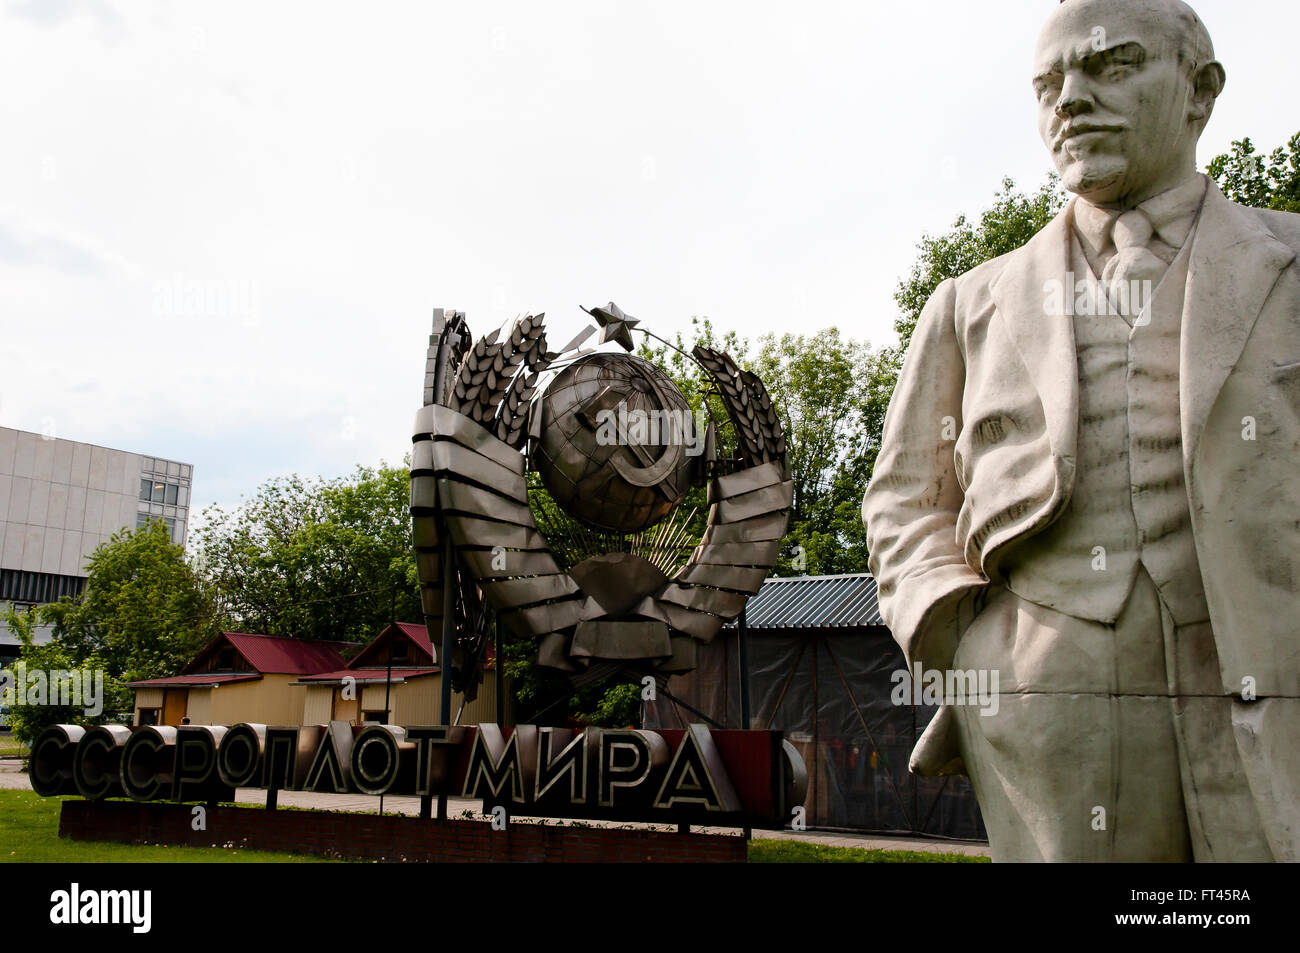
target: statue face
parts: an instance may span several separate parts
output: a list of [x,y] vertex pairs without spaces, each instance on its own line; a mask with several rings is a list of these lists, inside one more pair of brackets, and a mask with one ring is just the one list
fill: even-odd
[[1132,205],[1175,185],[1195,170],[1195,145],[1202,125],[1193,120],[1209,114],[1199,111],[1192,80],[1178,58],[1181,40],[1180,26],[1166,3],[1135,4],[1126,0],[1073,0],[1060,6],[1042,32],[1036,53],[1033,86],[1037,97],[1040,134],[1049,149],[1066,188],[1098,204]]

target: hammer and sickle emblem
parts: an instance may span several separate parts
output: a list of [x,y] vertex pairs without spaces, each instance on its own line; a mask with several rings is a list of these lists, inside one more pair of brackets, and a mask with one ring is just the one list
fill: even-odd
[[[619,395],[610,388],[605,388],[586,402],[581,409],[580,418],[594,429],[602,411],[607,411],[615,415],[618,445],[609,460],[610,465],[628,484],[639,487],[657,487],[669,499],[675,498],[672,491],[663,481],[680,466],[685,452],[683,442],[670,440],[657,460],[647,445],[629,440],[624,418],[617,416]],[[658,408],[666,408],[671,406],[658,380],[642,371],[642,377],[648,384],[657,401]]]

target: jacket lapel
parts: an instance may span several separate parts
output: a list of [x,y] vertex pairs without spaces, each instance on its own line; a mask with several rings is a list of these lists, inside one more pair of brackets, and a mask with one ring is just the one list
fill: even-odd
[[[1078,373],[1072,308],[1048,308],[1052,287],[1061,288],[1057,301],[1068,297],[1069,287],[1065,281],[1070,265],[1070,234],[1074,199],[1025,246],[1009,255],[1004,269],[990,284],[990,294],[998,314],[1013,341],[1037,391],[1043,408],[1047,435],[1057,460],[1057,470],[1068,479],[1072,478],[1076,452],[1078,413]],[[1068,495],[1072,486],[1057,487]]]
[[1282,269],[1296,257],[1291,248],[1276,239],[1255,214],[1229,201],[1211,180],[1193,240],[1183,316],[1180,361],[1181,434],[1186,460],[1190,464],[1210,411],[1227,378],[1240,357],[1246,341]]

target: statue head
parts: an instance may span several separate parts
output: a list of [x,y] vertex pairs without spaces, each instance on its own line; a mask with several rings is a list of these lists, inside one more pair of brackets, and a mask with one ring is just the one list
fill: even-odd
[[1223,67],[1215,60],[1211,40],[1200,18],[1182,0],[1063,0],[1041,32],[1035,56],[1033,85],[1038,103],[1039,130],[1067,189],[1096,204],[1128,208],[1176,185],[1196,170],[1195,148],[1226,78]]

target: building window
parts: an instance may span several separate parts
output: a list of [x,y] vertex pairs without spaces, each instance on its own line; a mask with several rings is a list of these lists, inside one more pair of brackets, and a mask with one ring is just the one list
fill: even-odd
[[151,521],[161,522],[166,526],[169,535],[173,541],[179,543],[184,527],[184,521],[169,517],[153,516],[147,513],[137,513],[136,529],[146,526]]
[[188,487],[177,483],[154,479],[141,479],[139,497],[140,502],[170,505],[186,505],[188,498]]
[[159,708],[140,708],[137,726],[158,725],[160,721],[160,716],[161,712]]
[[362,719],[363,723],[371,723],[384,724],[386,712],[381,710],[363,712]]

